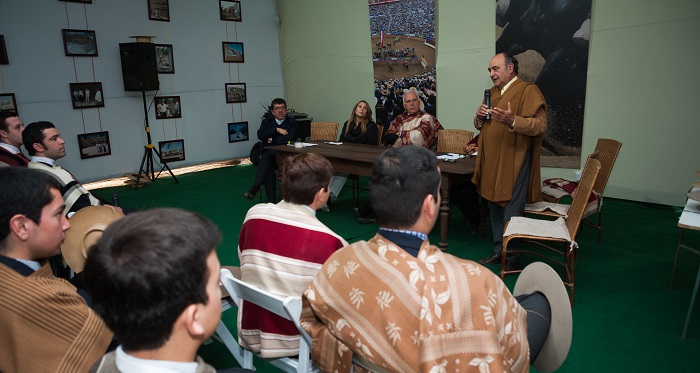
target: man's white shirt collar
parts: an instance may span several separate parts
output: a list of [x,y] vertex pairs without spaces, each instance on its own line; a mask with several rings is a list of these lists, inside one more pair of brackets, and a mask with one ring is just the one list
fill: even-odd
[[42,163],[49,164],[52,166],[56,166],[55,163],[56,161],[50,158],[43,157],[39,156],[31,156],[30,162],[38,162]]
[[124,352],[122,346],[119,346],[116,351],[116,365],[120,372],[139,373],[192,373],[196,372],[197,366],[197,362],[178,362],[159,360],[151,360],[138,358]]
[[500,91],[501,95],[503,95],[506,91],[512,84],[513,83],[518,79],[516,75],[515,77],[508,82]]
[[278,126],[282,124],[284,121],[284,120],[285,119],[281,120],[275,118],[275,120]]
[[19,148],[7,143],[4,143],[0,142],[0,147],[4,148],[13,154],[18,154],[20,153],[20,149]]

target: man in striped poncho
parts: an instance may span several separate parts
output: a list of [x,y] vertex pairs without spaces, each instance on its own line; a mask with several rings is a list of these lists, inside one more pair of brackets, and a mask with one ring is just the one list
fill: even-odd
[[[325,205],[330,195],[329,185],[333,171],[330,162],[321,155],[306,153],[288,159],[284,167],[281,188],[282,201],[276,204],[258,204],[248,211],[239,236],[239,254],[242,280],[282,296],[293,295],[300,296],[328,257],[339,248],[347,245],[346,241],[328,228],[315,217],[316,210]],[[244,302],[239,317],[239,343],[267,358],[298,355],[299,335],[292,323],[255,305]]]

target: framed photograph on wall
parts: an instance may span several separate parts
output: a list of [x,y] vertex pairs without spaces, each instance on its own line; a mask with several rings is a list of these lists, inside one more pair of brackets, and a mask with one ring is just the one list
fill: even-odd
[[2,93],[0,96],[0,112],[11,112],[18,113],[15,96],[14,93]]
[[241,8],[240,1],[220,0],[220,20],[242,22],[241,12]]
[[234,103],[247,102],[246,83],[225,83],[226,99],[226,103]]
[[243,43],[235,42],[222,42],[223,56],[223,61],[230,63],[244,63],[244,52]]
[[5,44],[4,35],[0,35],[0,64],[9,64],[9,62],[6,45]]
[[180,96],[155,96],[156,108],[156,119],[164,119],[181,118],[181,107]]
[[81,159],[97,157],[102,156],[111,155],[111,146],[107,130],[102,132],[97,132],[81,134],[77,134]]
[[155,44],[155,50],[157,65],[157,72],[160,74],[174,74],[175,72],[174,68],[173,47],[171,44]]
[[229,143],[249,140],[248,124],[247,120],[243,122],[238,122],[228,123],[228,133]]
[[159,150],[161,157],[161,162],[165,163],[170,162],[177,161],[181,161],[185,160],[184,139],[179,140],[159,141]]
[[102,82],[86,82],[84,83],[70,83],[70,91],[72,104],[74,109],[80,109],[98,107],[104,107],[104,99],[102,87]]
[[169,12],[169,4],[168,0],[148,0],[149,19],[152,20],[168,22],[170,21]]
[[89,56],[94,57],[98,56],[98,52],[96,40],[96,34],[94,30],[62,29],[65,55],[68,56]]

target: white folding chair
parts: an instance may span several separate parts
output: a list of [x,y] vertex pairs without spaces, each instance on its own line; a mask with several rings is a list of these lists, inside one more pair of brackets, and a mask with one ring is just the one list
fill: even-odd
[[[293,322],[301,335],[299,353],[298,358],[289,357],[266,359],[271,364],[286,372],[319,372],[313,365],[310,358],[310,338],[299,322],[302,306],[300,297],[289,296],[285,298],[280,297],[269,292],[254,286],[234,277],[228,269],[224,268],[220,271],[222,283],[239,309],[242,300],[252,303]],[[222,322],[217,329],[218,334],[242,367],[248,369],[253,369],[253,352],[241,347]]]

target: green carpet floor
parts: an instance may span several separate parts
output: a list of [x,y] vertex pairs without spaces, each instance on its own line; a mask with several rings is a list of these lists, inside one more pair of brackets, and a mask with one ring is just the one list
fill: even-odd
[[[571,351],[560,372],[671,372],[698,369],[700,363],[700,312],[695,312],[687,340],[680,338],[700,260],[687,254],[682,255],[673,290],[668,290],[674,252],[679,232],[677,220],[682,208],[611,199],[606,199],[604,209],[604,227],[602,243],[598,243],[596,232],[586,226],[577,238],[580,248],[576,263],[575,304],[573,308],[574,330]],[[119,193],[121,206],[142,209],[157,207],[177,207],[199,212],[214,221],[222,231],[223,241],[217,250],[222,265],[238,265],[237,250],[238,233],[246,212],[258,200],[248,201],[241,196],[254,178],[255,168],[251,166],[236,166],[178,176],[180,184],[167,177],[134,190],[126,186],[93,191],[111,200],[111,193]],[[319,219],[349,242],[371,238],[379,226],[357,224],[352,208],[354,204],[351,191],[346,186],[329,213],[318,212]],[[492,241],[488,231],[485,238],[471,236],[463,224],[460,211],[453,208],[449,231],[449,253],[461,258],[476,260],[491,253]],[[217,369],[238,365],[222,344],[214,342],[202,347],[200,354]],[[700,232],[690,230],[683,241],[690,246],[700,247]],[[222,315],[230,329],[235,330],[235,308]],[[277,372],[275,368],[256,358],[256,369],[261,372]],[[439,243],[439,222],[430,237],[431,242]],[[512,289],[516,276],[506,277],[506,284]],[[523,257],[524,264],[535,259]],[[369,195],[366,191],[361,197],[366,201]],[[490,266],[493,271],[497,271],[497,266]]]

